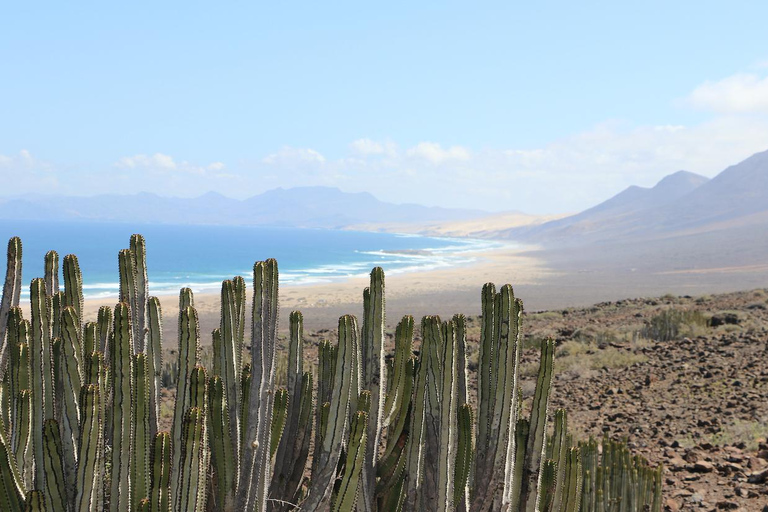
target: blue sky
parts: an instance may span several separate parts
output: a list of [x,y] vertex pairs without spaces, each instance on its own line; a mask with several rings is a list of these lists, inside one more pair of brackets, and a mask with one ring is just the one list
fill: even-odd
[[214,190],[235,197],[246,197],[277,186],[333,185],[349,191],[368,190],[384,200],[541,213],[573,211],[588,207],[631,184],[651,185],[668,173],[684,169],[711,176],[755,152],[768,149],[768,1],[707,2],[682,0],[674,2],[384,2],[269,2],[217,3],[163,2],[47,4],[8,3],[0,9],[0,178],[14,176],[16,188],[3,187],[4,196],[31,192],[81,194],[152,191],[165,195],[191,196]]

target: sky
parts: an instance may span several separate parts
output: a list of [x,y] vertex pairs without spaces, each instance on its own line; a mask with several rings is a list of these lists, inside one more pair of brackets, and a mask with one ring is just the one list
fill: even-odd
[[768,1],[524,1],[492,2],[170,2],[5,2],[0,12],[0,195],[133,193],[142,191],[189,198],[212,190],[236,198],[246,198],[276,187],[327,185],[351,192],[366,191],[385,201],[535,213],[573,212],[592,206],[630,185],[651,186],[665,175],[682,169],[712,176],[756,152],[768,150]]

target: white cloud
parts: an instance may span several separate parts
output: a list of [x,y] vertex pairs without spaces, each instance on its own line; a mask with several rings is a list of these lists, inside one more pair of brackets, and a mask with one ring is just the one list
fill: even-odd
[[366,138],[354,140],[350,145],[350,148],[354,154],[361,156],[382,155],[393,157],[397,155],[397,145],[390,141],[379,142]]
[[3,194],[16,195],[31,193],[51,193],[56,192],[60,185],[59,176],[64,174],[49,162],[36,158],[27,149],[23,149],[14,155],[0,155],[0,180],[7,183],[12,183],[12,187],[7,187]]
[[285,146],[278,151],[263,158],[262,162],[269,165],[288,165],[292,166],[306,164],[323,164],[326,160],[324,156],[317,151],[307,148],[294,148],[289,146]]
[[459,146],[453,146],[447,149],[443,149],[440,144],[432,142],[422,142],[407,151],[407,155],[411,157],[424,159],[434,164],[440,164],[449,161],[465,161],[470,159],[470,153],[466,148]]
[[739,73],[715,82],[707,81],[696,88],[688,98],[688,102],[696,107],[722,113],[747,113],[768,112],[768,77],[763,77],[753,74]]
[[350,144],[351,149],[356,153],[362,155],[371,155],[380,154],[384,152],[384,146],[381,144],[370,139],[364,138],[362,139],[358,139],[354,141]]
[[199,175],[203,175],[210,171],[216,172],[221,171],[225,168],[225,164],[221,162],[215,162],[205,165],[198,165],[185,161],[178,162],[171,156],[161,153],[156,153],[152,155],[140,154],[128,157],[123,157],[114,164],[115,167],[126,170],[135,169],[163,172],[178,172]]
[[150,156],[143,154],[139,154],[129,157],[122,157],[115,165],[118,167],[127,169],[142,168],[155,168],[160,169],[173,170],[177,168],[177,165],[171,156],[160,153],[156,153]]

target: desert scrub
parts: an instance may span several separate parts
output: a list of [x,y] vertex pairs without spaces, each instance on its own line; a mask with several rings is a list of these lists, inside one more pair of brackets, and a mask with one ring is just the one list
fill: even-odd
[[647,356],[629,350],[608,346],[604,348],[600,348],[594,344],[575,341],[568,341],[560,346],[556,359],[555,368],[558,373],[575,371],[581,374],[583,370],[596,370],[604,368],[625,368],[637,363],[647,362]]
[[638,334],[642,337],[659,341],[669,341],[677,339],[681,337],[693,337],[705,333],[708,325],[708,319],[704,314],[697,310],[692,310],[671,308],[662,310],[647,321]]
[[714,445],[724,446],[738,442],[744,442],[746,445],[746,449],[750,451],[757,450],[760,442],[768,437],[768,418],[763,418],[760,420],[755,420],[749,421],[736,419],[733,423],[723,425],[721,431],[711,436],[710,441]]

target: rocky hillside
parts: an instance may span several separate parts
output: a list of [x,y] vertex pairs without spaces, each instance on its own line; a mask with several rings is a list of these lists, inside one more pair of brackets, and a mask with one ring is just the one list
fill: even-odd
[[[555,336],[559,346],[556,362],[558,371],[554,389],[554,405],[568,409],[570,426],[582,437],[603,435],[628,439],[633,450],[665,466],[665,501],[667,510],[767,510],[768,498],[768,301],[768,290],[762,290],[697,298],[665,296],[661,298],[628,300],[599,304],[589,308],[542,312],[527,315],[526,334],[530,343],[543,336]],[[535,353],[529,350],[526,356],[532,376]],[[530,376],[524,386],[533,386]]]

